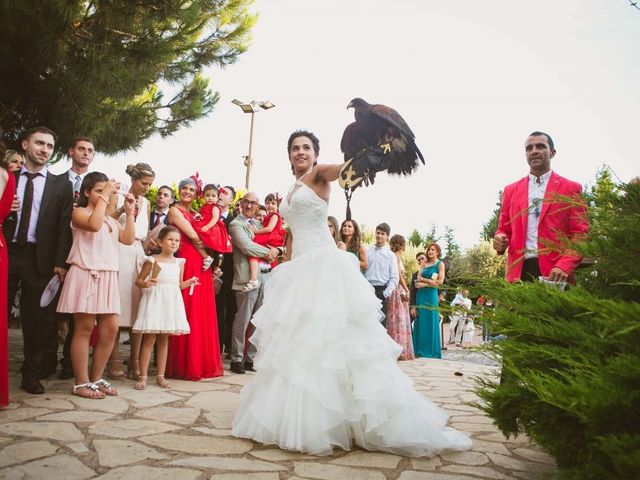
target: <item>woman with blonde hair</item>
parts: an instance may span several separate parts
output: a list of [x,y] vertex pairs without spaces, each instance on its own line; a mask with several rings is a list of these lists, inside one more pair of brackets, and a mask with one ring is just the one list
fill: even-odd
[[[119,329],[131,329],[137,317],[141,294],[141,290],[135,284],[146,258],[143,243],[149,233],[150,203],[145,197],[155,178],[155,173],[147,163],[128,164],[125,171],[131,177],[131,185],[128,191],[135,199],[134,215],[135,225],[135,242],[131,245],[119,245],[119,251],[120,259],[119,280],[121,312],[119,318]],[[137,380],[139,373],[139,354],[142,337],[140,333],[130,333],[130,354],[128,362],[128,375],[123,372],[120,362],[118,348],[119,332],[108,365],[108,376],[113,379],[120,380],[128,377]],[[125,225],[124,200],[124,195],[117,195],[117,208],[112,216],[123,226]]]
[[403,236],[397,234],[392,236],[389,242],[391,251],[395,254],[398,266],[399,280],[398,285],[389,298],[388,302],[387,321],[386,325],[387,331],[391,338],[404,348],[398,360],[411,360],[415,358],[413,348],[410,316],[408,302],[410,292],[404,276],[405,271],[402,256],[406,246],[406,242]]
[[0,166],[7,170],[9,172],[17,171],[21,169],[25,161],[24,157],[22,153],[16,150],[8,149],[4,155],[0,159]]

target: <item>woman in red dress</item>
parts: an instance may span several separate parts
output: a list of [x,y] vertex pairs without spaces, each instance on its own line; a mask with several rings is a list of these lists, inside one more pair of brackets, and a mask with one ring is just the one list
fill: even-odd
[[[8,395],[8,323],[7,313],[8,311],[7,301],[8,289],[7,285],[8,269],[8,260],[7,245],[2,232],[2,223],[10,212],[15,190],[15,180],[14,175],[8,172],[3,165],[0,168],[0,407],[7,406],[9,402]],[[0,158],[4,158],[5,148],[4,143],[0,142]]]
[[190,327],[191,333],[187,335],[173,336],[170,340],[166,372],[168,377],[197,381],[203,378],[223,376],[223,366],[219,346],[215,299],[212,275],[210,271],[203,271],[203,259],[195,246],[201,247],[202,243],[192,225],[196,212],[190,208],[191,203],[196,197],[197,187],[194,179],[190,178],[179,182],[179,200],[169,211],[169,223],[177,227],[181,233],[181,244],[176,256],[185,258],[184,273],[185,278],[197,277],[200,284],[182,291],[186,314]]

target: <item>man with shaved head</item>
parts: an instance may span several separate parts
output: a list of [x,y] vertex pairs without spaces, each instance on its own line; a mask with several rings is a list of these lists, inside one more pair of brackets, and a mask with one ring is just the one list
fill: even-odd
[[259,206],[258,196],[253,192],[247,192],[240,201],[241,213],[229,224],[229,232],[233,245],[233,255],[234,275],[232,287],[236,298],[237,312],[232,325],[232,341],[230,370],[235,373],[244,374],[246,370],[253,370],[253,359],[255,355],[255,346],[249,344],[244,355],[246,334],[251,318],[262,302],[264,284],[270,274],[267,270],[259,273],[260,287],[249,291],[242,291],[250,279],[250,269],[248,257],[259,257],[270,263],[274,261],[278,254],[278,250],[274,248],[268,248],[253,242],[254,235],[250,226]]

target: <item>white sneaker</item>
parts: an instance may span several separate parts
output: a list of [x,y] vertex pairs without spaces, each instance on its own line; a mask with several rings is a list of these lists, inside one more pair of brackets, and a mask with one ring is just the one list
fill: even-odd
[[253,290],[259,287],[260,283],[258,280],[251,280],[243,287],[242,291],[244,292],[248,292]]

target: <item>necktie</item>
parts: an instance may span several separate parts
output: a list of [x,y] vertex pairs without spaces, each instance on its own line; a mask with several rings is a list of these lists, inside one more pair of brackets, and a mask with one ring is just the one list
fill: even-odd
[[160,223],[162,219],[165,214],[161,212],[156,212],[155,214],[155,218],[152,227],[153,228],[157,227]]
[[24,174],[27,178],[22,204],[21,215],[18,229],[17,240],[18,244],[26,244],[27,242],[29,226],[33,202],[34,187],[33,183],[33,179],[40,174],[38,173],[33,173],[25,172]]
[[82,182],[82,178],[80,175],[76,175],[75,180],[73,185],[74,197],[74,204],[77,203],[78,198],[80,194],[81,186]]

